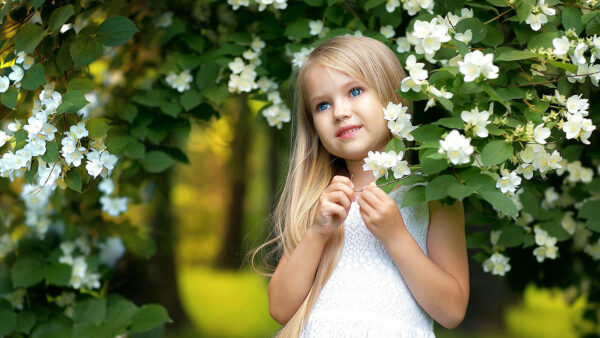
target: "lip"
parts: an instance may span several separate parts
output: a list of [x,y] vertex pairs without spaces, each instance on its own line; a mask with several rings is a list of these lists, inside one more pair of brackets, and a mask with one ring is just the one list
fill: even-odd
[[356,128],[362,128],[362,126],[360,125],[347,125],[349,126],[340,127],[336,133],[336,137],[338,137],[345,138],[350,137],[358,132],[358,130],[348,135],[346,135],[343,137],[340,136],[340,135],[348,130],[350,130]]

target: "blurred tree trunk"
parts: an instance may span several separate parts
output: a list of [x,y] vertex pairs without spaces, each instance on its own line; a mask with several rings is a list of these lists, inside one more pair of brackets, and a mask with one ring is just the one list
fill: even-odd
[[255,122],[247,102],[247,95],[243,94],[233,98],[227,108],[233,117],[234,123],[234,136],[232,153],[228,165],[228,169],[231,178],[230,195],[230,201],[226,212],[227,217],[224,236],[220,252],[216,261],[216,265],[221,268],[237,269],[241,266],[244,253],[242,251],[242,236],[244,217],[244,202],[246,194],[247,182],[249,172],[248,167],[248,155],[250,148],[252,132]]
[[173,322],[165,326],[169,329],[187,326],[190,321],[182,306],[178,292],[178,287],[175,260],[176,236],[175,218],[173,216],[171,205],[172,170],[155,176],[149,188],[152,192],[153,197],[149,211],[153,214],[149,216],[151,230],[150,234],[156,246],[156,252],[149,260],[137,259],[129,261],[125,269],[119,269],[115,280],[116,288],[111,291],[123,294],[137,304],[158,303],[164,306]]

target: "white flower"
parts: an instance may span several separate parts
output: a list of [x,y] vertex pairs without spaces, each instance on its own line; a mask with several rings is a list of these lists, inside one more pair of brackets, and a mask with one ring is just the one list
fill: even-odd
[[508,170],[502,170],[502,177],[498,180],[496,184],[496,188],[500,188],[503,193],[507,193],[514,194],[518,186],[521,182],[521,178],[517,174],[515,171],[509,173]]
[[102,205],[102,211],[107,212],[110,216],[117,217],[123,212],[127,211],[127,197],[118,198],[120,197],[112,198],[107,196],[103,196],[99,199]]
[[498,252],[494,252],[494,254],[483,263],[484,272],[490,272],[494,275],[504,276],[506,272],[510,271],[511,267],[509,263],[509,258],[503,255]]
[[[399,179],[411,173],[410,169],[408,166],[408,162],[404,160],[399,160],[396,163],[396,165],[392,167],[393,174],[395,179]],[[403,155],[403,152],[401,152],[397,155],[399,159],[401,159]]]
[[8,78],[14,82],[12,83],[16,83],[21,81],[24,76],[24,71],[19,66],[15,65],[14,65],[10,68],[14,71],[9,74]]
[[468,126],[472,126],[477,136],[483,138],[488,137],[488,131],[486,126],[492,122],[488,120],[490,113],[486,111],[479,112],[478,107],[476,107],[470,111],[462,111],[461,118]]
[[16,53],[17,58],[16,56],[15,62],[16,64],[20,64],[23,63],[27,55],[26,54],[24,51],[19,51],[21,52]]
[[263,115],[267,120],[270,126],[275,126],[279,129],[281,129],[284,122],[289,122],[291,118],[291,114],[289,108],[281,103],[279,104],[275,104],[267,108],[262,111]]
[[171,12],[169,11],[162,14],[157,21],[156,26],[165,28],[170,26],[172,23],[173,16],[173,12]]
[[307,59],[309,54],[311,53],[314,48],[310,48],[302,47],[300,52],[294,53],[293,54],[292,65],[298,68],[302,67],[302,66]]
[[472,37],[472,31],[469,29],[468,29],[463,33],[456,33],[454,37],[455,39],[464,43],[467,44],[471,41]]
[[373,175],[377,178],[381,177],[385,175],[386,179],[388,175],[388,171],[384,164],[386,157],[383,153],[370,151],[368,153],[368,157],[364,159],[365,164],[363,166],[363,171],[372,171]]
[[382,26],[380,29],[380,33],[389,39],[390,38],[394,37],[395,33],[394,27],[391,25],[385,25],[387,26]]
[[450,133],[447,134],[444,140],[440,140],[440,149],[437,151],[440,153],[445,153],[448,158],[454,165],[461,164],[469,163],[470,159],[470,155],[473,153],[474,149],[470,142],[471,139],[466,137],[462,135],[454,128]]
[[100,251],[100,259],[107,265],[113,268],[117,261],[122,257],[125,252],[125,248],[121,239],[118,235],[110,237],[104,242],[99,243]]
[[410,141],[415,140],[411,133],[418,126],[413,126],[410,120],[410,114],[405,114],[395,119],[397,120],[388,121],[388,127],[393,134],[398,137]]
[[464,76],[464,81],[467,82],[473,81],[481,75],[488,79],[493,79],[498,77],[499,68],[493,64],[493,54],[488,54],[484,55],[481,51],[476,50],[465,55],[464,61],[458,61],[459,70]]
[[561,220],[561,224],[562,228],[566,230],[570,235],[574,235],[575,234],[576,226],[576,222],[574,218],[572,217],[573,213],[574,212],[568,211],[567,210]]
[[526,23],[530,25],[532,30],[536,31],[540,30],[542,24],[544,24],[548,22],[547,16],[542,13],[535,14],[531,13],[527,18],[525,22]]
[[[383,109],[384,115],[384,119],[389,120],[387,121],[392,121],[405,116],[408,109],[408,107],[402,105],[402,103],[396,104],[390,101],[387,106]],[[408,114],[409,119],[410,118],[410,114]]]
[[252,42],[250,46],[255,52],[260,53],[261,50],[266,46],[265,42],[258,37],[255,37]]
[[535,243],[540,246],[534,250],[534,254],[538,262],[543,262],[546,258],[555,259],[558,252],[558,247],[555,246],[557,238],[549,236],[547,232],[539,228],[539,226],[534,226],[535,236]]
[[574,51],[570,56],[570,57],[574,65],[586,64],[586,60],[584,56],[584,52],[586,51],[588,47],[587,44],[581,42],[577,44]]
[[29,151],[32,156],[36,156],[43,155],[46,151],[46,141],[43,139],[34,139],[29,142],[29,144],[28,142],[24,148]]
[[404,53],[410,51],[410,43],[409,43],[407,38],[403,37],[400,37],[396,39],[396,41],[397,45],[396,50],[398,53]]
[[567,37],[563,36],[564,37],[552,39],[552,42],[554,49],[552,53],[558,57],[563,57],[568,53],[570,45],[570,43]]
[[70,127],[70,131],[77,139],[81,139],[89,135],[89,133],[85,126],[85,123],[81,122],[80,122],[76,125],[74,125]]
[[549,137],[551,133],[550,129],[545,127],[544,124],[539,124],[541,125],[536,126],[534,130],[534,138],[537,143],[542,144],[546,144],[546,143],[545,139]]
[[5,143],[11,139],[12,138],[5,133],[5,132],[0,130],[0,147],[2,147]]
[[312,20],[310,21],[309,22],[310,34],[314,36],[319,35],[321,32],[323,28],[323,22],[320,20]]
[[400,0],[387,0],[386,5],[386,11],[390,13],[392,13],[396,8],[400,6]]
[[539,2],[538,4],[543,13],[549,16],[554,16],[556,12],[555,9],[554,9],[550,7],[545,4],[545,0],[539,0]]
[[[193,79],[191,75],[189,70],[183,70],[180,74],[176,75],[174,72],[170,72],[165,79],[168,84],[179,92],[183,92],[186,90],[190,89],[190,84]],[[238,59],[242,60],[239,57],[235,59]]]
[[588,110],[589,106],[588,99],[584,98],[581,98],[582,94],[578,95],[574,95],[568,98],[565,104],[565,106],[570,114],[579,114],[583,116],[587,116],[588,114]]
[[114,169],[114,165],[118,159],[115,155],[109,154],[108,151],[103,151],[101,154],[98,150],[94,149],[86,153],[87,159],[86,169],[91,176],[96,177],[102,173],[105,169],[110,170]]
[[238,9],[242,6],[248,7],[250,3],[250,0],[227,0],[227,3],[231,6],[234,11]]
[[533,172],[534,168],[532,164],[528,163],[522,163],[515,171],[517,172],[515,173],[521,174],[527,179],[531,179],[533,176]]
[[110,179],[107,178],[103,180],[98,184],[98,189],[105,194],[108,195],[112,194],[114,191],[115,186],[113,181]]
[[0,76],[0,93],[3,93],[7,91],[10,85],[10,81],[8,77],[4,76]]
[[38,119],[32,116],[28,118],[28,124],[24,126],[23,127],[24,130],[28,132],[29,136],[30,139],[34,138],[42,129],[44,125],[44,121]]
[[81,161],[84,157],[83,153],[87,150],[83,147],[79,147],[78,149],[68,153],[62,153],[66,163],[68,164],[77,167],[81,165]]

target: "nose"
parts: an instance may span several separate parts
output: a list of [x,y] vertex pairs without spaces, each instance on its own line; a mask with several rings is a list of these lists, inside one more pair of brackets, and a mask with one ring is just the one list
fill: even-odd
[[343,118],[351,115],[351,105],[346,102],[338,102],[335,106],[333,110],[334,119],[339,120]]

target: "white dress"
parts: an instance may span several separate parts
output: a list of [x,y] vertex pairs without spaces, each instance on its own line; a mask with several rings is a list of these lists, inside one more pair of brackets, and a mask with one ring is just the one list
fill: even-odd
[[[327,337],[407,337],[428,338],[435,337],[433,329],[433,320],[420,306],[413,297],[400,272],[382,243],[368,230],[360,214],[358,202],[353,201],[345,222],[344,241],[339,260],[332,273],[317,298],[301,334],[302,338]],[[403,197],[409,187],[401,186],[389,194],[396,202],[400,209],[406,227],[423,252],[427,255],[426,241],[429,222],[429,210],[427,202],[421,206],[400,208]]]

